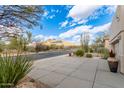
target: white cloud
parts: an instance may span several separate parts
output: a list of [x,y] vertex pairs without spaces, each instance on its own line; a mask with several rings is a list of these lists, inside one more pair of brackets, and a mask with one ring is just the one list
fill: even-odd
[[92,27],[94,26],[89,25],[85,25],[76,27],[65,32],[61,33],[57,36],[53,35],[46,36],[41,34],[40,35],[34,36],[33,40],[37,42],[45,41],[49,39],[60,39],[67,40],[74,43],[79,44],[80,44],[80,34],[84,32],[87,32],[88,30],[90,37],[91,42],[93,40],[94,40],[97,34],[95,33],[102,32],[108,32],[110,27],[111,23],[106,23],[108,24],[104,24],[99,26]]
[[105,11],[106,13],[111,14],[115,12],[117,7],[118,6],[116,6],[110,5],[112,6],[107,6],[107,9]]
[[76,40],[80,38],[80,35],[76,35],[71,39]]
[[66,5],[66,9],[68,10],[72,8],[74,6],[72,5]]
[[77,22],[76,20],[76,22],[74,21],[68,22],[67,20],[59,24],[62,26],[59,28],[63,28],[67,26],[68,25],[70,26],[68,27],[76,26],[74,25],[80,24],[84,24],[89,20],[81,20]]
[[73,20],[73,21],[67,23],[69,23],[69,27],[72,27],[80,24],[84,25],[89,21],[87,20],[81,20],[77,21]]
[[110,29],[111,23],[106,23],[108,24],[104,24],[99,26],[94,27],[91,29],[90,30],[90,40],[91,42],[96,39],[97,35],[98,37],[97,33],[101,32],[108,33],[110,32]]
[[52,19],[56,16],[54,15],[49,16],[48,18]]
[[77,23],[79,24],[84,24],[88,22],[88,20],[82,20]]
[[58,36],[50,35],[51,36],[47,36],[46,35],[45,40],[52,39],[58,39]]
[[78,35],[74,35],[76,36],[72,37],[72,42],[75,43],[79,45],[80,43],[80,37],[82,36]]
[[95,37],[96,33],[101,32],[106,32],[104,33],[108,32],[110,27],[111,23],[106,23],[108,24],[104,24],[99,26],[92,27],[94,26],[86,25],[76,27],[73,29],[72,29],[60,34],[59,37],[63,39],[71,39],[71,41],[79,43],[80,41],[80,34],[84,32],[87,32],[88,30],[90,37],[91,42],[94,38],[95,40],[96,35]]
[[33,37],[33,41],[38,42],[44,41],[45,40],[45,36],[44,36],[40,34],[41,35],[37,35]]
[[70,22],[70,27],[77,25],[76,23],[72,22]]
[[69,30],[66,32],[60,34],[59,37],[62,38],[70,38],[74,36],[83,32],[83,31],[87,31],[93,26],[88,26],[84,25],[86,26],[79,26],[73,29]]
[[[81,24],[86,24],[89,20],[93,19],[97,19],[100,15],[110,14],[109,15],[114,13],[116,10],[117,6],[110,5],[106,6],[107,5],[103,5],[99,6],[101,5],[95,5],[97,6],[93,5],[87,6],[89,5],[85,6],[79,6],[75,5],[77,6],[71,6],[71,10],[70,8],[68,15],[67,14],[67,18],[71,17],[73,20],[69,22],[68,23],[69,27],[70,27]],[[63,27],[65,27],[64,25]]]
[[40,35],[35,36],[33,40],[36,42],[40,42],[45,41],[49,39],[61,39],[69,41],[79,45],[80,43],[80,34],[86,31],[89,31],[90,38],[90,42],[91,44],[92,40],[94,40],[97,34],[95,33],[100,32],[104,32],[109,31],[110,25],[112,23],[108,23],[106,24],[94,27],[90,26],[85,26],[87,25],[83,26],[79,26],[73,29],[69,30],[66,32],[62,33],[57,36],[52,35],[48,36]]
[[57,9],[51,9],[51,12],[57,13],[61,12]]
[[101,6],[96,5],[98,6],[73,6],[71,10],[70,10],[68,15],[67,16],[67,17],[71,17],[75,20],[79,20],[87,18],[91,15],[94,13],[92,12],[96,12],[94,11],[100,7]]
[[[49,15],[51,14],[47,11],[45,11],[43,15],[44,18],[48,19],[52,19],[56,16],[54,15]],[[54,11],[56,10],[52,10],[50,11]],[[58,13],[58,10],[57,11]]]
[[43,15],[44,17],[48,16],[48,11],[45,11]]
[[60,10],[56,10],[56,13],[60,12],[58,11]]
[[58,37],[53,35],[46,36],[41,34],[40,34],[38,35],[37,35],[33,37],[33,41],[38,42],[47,41],[45,40],[52,39],[58,39]]
[[98,19],[96,18],[100,17],[100,15],[105,15],[106,14],[110,15],[114,13],[115,13],[117,6],[110,5],[106,6],[107,5],[103,6],[102,7],[97,10],[99,11],[95,11],[89,18],[89,20],[92,19]]
[[[88,22],[87,18],[92,15],[93,15],[93,14],[95,11],[96,10],[102,6],[76,6],[78,5],[74,6],[66,6],[66,8],[70,7],[68,8],[70,9],[68,14],[67,17],[67,18],[71,17],[73,20],[70,22],[69,23],[70,27],[80,24],[84,24]],[[66,26],[61,26],[64,27]]]
[[107,24],[102,25],[94,27],[94,28],[90,30],[91,32],[91,33],[104,32],[111,30],[110,29],[110,27],[111,23],[107,23]]
[[66,21],[65,21],[61,23],[60,22],[61,27],[65,27],[68,23],[67,19]]

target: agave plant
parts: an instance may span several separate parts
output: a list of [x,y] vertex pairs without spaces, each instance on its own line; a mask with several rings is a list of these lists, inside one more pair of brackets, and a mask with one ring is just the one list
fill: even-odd
[[19,54],[18,53],[15,57],[8,54],[6,54],[2,57],[0,57],[0,87],[15,87],[20,80],[28,74],[31,69],[32,63],[32,62],[27,56],[23,56]]

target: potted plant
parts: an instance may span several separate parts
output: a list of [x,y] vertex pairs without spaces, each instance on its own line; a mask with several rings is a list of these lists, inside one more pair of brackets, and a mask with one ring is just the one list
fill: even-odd
[[115,57],[115,53],[113,53],[112,49],[109,53],[109,56],[108,61],[109,67],[111,72],[115,72],[116,74],[118,67],[118,62]]

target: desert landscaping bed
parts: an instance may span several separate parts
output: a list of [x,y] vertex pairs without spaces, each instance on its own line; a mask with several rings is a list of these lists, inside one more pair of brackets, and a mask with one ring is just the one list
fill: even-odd
[[28,77],[23,78],[17,85],[16,88],[49,88],[49,86],[37,80],[35,80],[27,76]]

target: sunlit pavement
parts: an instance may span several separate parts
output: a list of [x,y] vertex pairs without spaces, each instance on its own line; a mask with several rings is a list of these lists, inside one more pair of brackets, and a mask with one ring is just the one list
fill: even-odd
[[107,61],[102,59],[96,58],[88,58],[74,57],[70,57],[67,55],[62,55],[64,56],[60,56],[48,58],[40,60],[35,61],[34,64],[32,71],[29,74],[29,76],[42,82],[48,85],[50,86],[48,87],[61,88],[111,88],[120,87],[124,87],[124,77],[122,74],[118,73],[113,73],[109,71],[109,69]]

